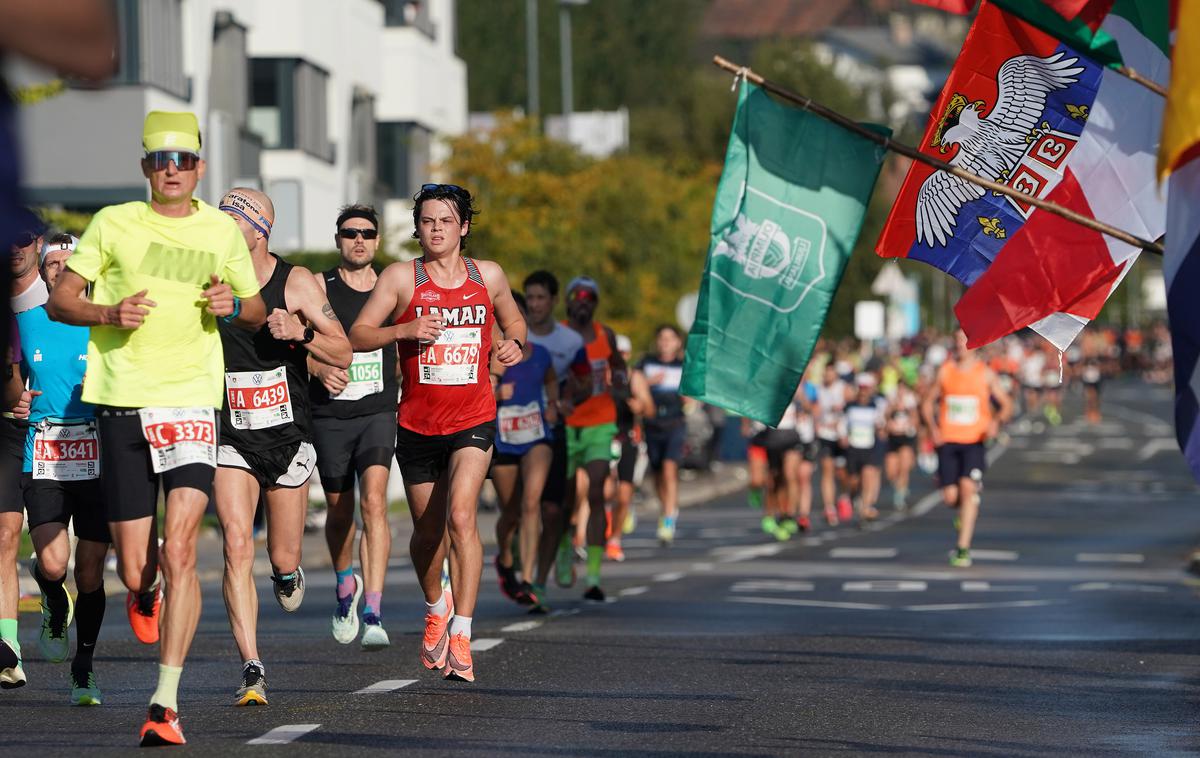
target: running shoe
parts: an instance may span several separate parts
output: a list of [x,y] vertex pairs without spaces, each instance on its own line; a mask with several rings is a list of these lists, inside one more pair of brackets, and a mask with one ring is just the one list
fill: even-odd
[[157,704],[150,704],[147,719],[140,732],[140,747],[158,746],[181,745],[186,743],[178,715],[175,711]]
[[251,663],[244,667],[241,684],[236,693],[235,706],[267,705],[265,673],[258,665]]
[[794,536],[799,530],[799,523],[792,519],[785,517],[780,517],[777,521],[778,525],[787,531],[790,536]]
[[904,511],[907,507],[907,498],[908,494],[906,490],[895,489],[893,493],[893,507],[899,511]]
[[660,521],[657,532],[657,537],[661,546],[668,547],[673,544],[675,533],[675,526],[673,522],[669,522],[664,519]]
[[625,555],[619,541],[613,540],[609,540],[606,546],[605,556],[609,561],[622,562],[625,560]]
[[778,523],[773,516],[764,516],[761,521],[761,527],[763,532],[774,537],[778,529]]
[[57,614],[53,613],[43,595],[40,605],[42,621],[38,642],[39,651],[46,660],[51,663],[60,663],[66,660],[70,651],[68,628],[72,622],[74,613],[74,599],[63,585],[63,591],[67,599],[67,605],[66,612]]
[[637,514],[631,506],[624,520],[622,527],[623,534],[627,535],[632,533],[636,529],[637,521]]
[[8,640],[0,639],[0,688],[7,689],[18,688],[26,684],[26,677],[21,664],[22,663],[18,647]]
[[474,682],[475,678],[469,640],[464,634],[460,633],[450,638],[445,656],[444,675],[445,679],[455,679],[468,682]]
[[444,615],[438,615],[428,611],[425,617],[425,626],[421,654],[421,660],[424,666],[429,669],[442,669],[446,667],[448,652],[449,637],[448,633],[449,623],[454,613],[454,609],[452,593],[448,590],[444,590],[444,597],[448,608]]
[[579,545],[575,545],[573,549],[576,558],[580,561],[586,562],[587,558],[587,547],[581,544]]
[[827,525],[831,527],[835,527],[839,525],[839,521],[835,508],[829,507],[824,509],[824,517]]
[[126,599],[127,615],[132,629],[137,639],[144,644],[156,644],[159,639],[159,617],[162,601],[162,594],[161,587],[157,585],[151,589],[142,593],[129,592]]
[[75,706],[97,706],[102,704],[102,696],[93,671],[88,670],[85,674],[72,670],[70,675],[71,691],[71,704]]
[[959,568],[964,568],[972,566],[972,560],[969,549],[959,548],[952,553],[950,560],[950,565]]
[[560,542],[556,557],[556,581],[560,587],[569,588],[574,586],[576,579],[576,573],[574,563],[575,557],[570,538],[565,534]]
[[361,643],[361,650],[369,652],[383,650],[391,644],[387,633],[383,627],[380,617],[372,612],[363,615],[363,633]]
[[537,594],[531,584],[527,582],[521,582],[515,599],[518,604],[525,606],[535,606],[540,602]]
[[344,598],[338,598],[338,608],[332,618],[332,633],[335,640],[342,644],[348,644],[357,638],[360,624],[357,611],[357,607],[363,593],[363,579],[358,573],[354,574],[355,590],[353,594]]
[[806,533],[811,530],[811,523],[810,518],[806,516],[802,516],[795,521],[799,532]]
[[606,597],[604,592],[597,584],[588,588],[588,590],[583,594],[583,599],[591,602],[602,603],[606,602]]
[[840,521],[849,521],[854,517],[853,508],[851,500],[848,495],[843,495],[837,499],[837,516]]
[[777,523],[772,533],[772,534],[778,541],[782,542],[790,540],[792,536],[792,533],[782,525]]
[[286,612],[291,613],[299,609],[305,595],[305,583],[303,569],[298,566],[295,572],[286,578],[280,577],[273,571],[271,577],[275,597],[281,608]]
[[545,615],[549,613],[550,609],[546,602],[547,595],[545,586],[530,584],[530,595],[535,602],[528,610],[529,615]]
[[509,599],[515,601],[517,593],[520,588],[520,582],[517,578],[515,568],[512,566],[507,567],[503,566],[499,555],[495,559],[495,568],[498,579],[501,592]]

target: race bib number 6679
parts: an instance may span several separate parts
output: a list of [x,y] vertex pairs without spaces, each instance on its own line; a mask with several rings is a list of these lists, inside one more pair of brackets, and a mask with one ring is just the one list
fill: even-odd
[[216,426],[214,409],[206,407],[192,408],[143,408],[138,411],[141,422],[143,434],[149,445],[153,469],[156,474],[189,464],[197,463],[216,467]]

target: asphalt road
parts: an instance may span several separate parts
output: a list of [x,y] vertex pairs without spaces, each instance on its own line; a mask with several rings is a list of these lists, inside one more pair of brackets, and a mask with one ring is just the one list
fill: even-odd
[[[230,706],[240,671],[217,586],[206,585],[205,614],[183,677],[181,708],[190,753],[341,754],[356,747],[428,755],[987,755],[1198,755],[1200,597],[1183,567],[1200,538],[1200,497],[1171,439],[1169,391],[1138,384],[1106,386],[1104,423],[1094,428],[1076,420],[1076,401],[1065,425],[1017,424],[1009,446],[993,449],[972,569],[950,569],[946,559],[954,540],[950,513],[928,496],[906,516],[891,514],[868,532],[840,526],[780,545],[757,532],[757,517],[736,494],[684,511],[675,548],[656,548],[649,517],[628,542],[629,561],[604,567],[609,604],[584,605],[576,590],[555,590],[551,617],[529,617],[500,596],[489,568],[475,623],[477,683],[449,683],[418,665],[422,606],[407,561],[394,561],[383,610],[393,646],[378,654],[336,644],[329,633],[333,580],[326,570],[311,572],[305,605],[293,616],[279,611],[262,579],[261,643],[272,704],[257,709]],[[154,651],[133,641],[119,598],[112,598],[96,661],[106,705],[90,709],[67,707],[66,668],[36,660],[36,615],[21,618],[29,686],[0,695],[0,725],[6,755],[117,752],[133,746],[156,671]],[[253,744],[263,739],[292,740],[280,746]]]

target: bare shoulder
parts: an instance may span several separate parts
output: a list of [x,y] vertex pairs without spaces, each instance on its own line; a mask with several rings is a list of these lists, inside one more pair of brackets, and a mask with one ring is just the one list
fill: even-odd
[[315,275],[305,267],[295,266],[289,273],[285,286],[286,294],[289,300],[309,299],[315,297],[324,298],[324,292]]
[[476,259],[474,262],[489,290],[502,287],[508,290],[509,286],[506,275],[501,266],[497,263],[493,261]]
[[311,275],[315,282],[322,292],[327,292],[327,288],[325,274],[321,272],[311,272]]

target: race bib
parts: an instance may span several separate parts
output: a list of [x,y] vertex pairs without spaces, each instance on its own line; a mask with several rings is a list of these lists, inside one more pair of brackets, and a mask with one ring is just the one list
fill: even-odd
[[592,391],[591,395],[596,396],[604,394],[608,390],[609,384],[608,376],[609,366],[608,359],[591,360]]
[[950,395],[946,397],[947,419],[950,424],[965,426],[971,426],[978,422],[980,415],[979,400],[977,396]]
[[524,405],[506,405],[498,408],[498,420],[500,441],[509,445],[522,445],[535,442],[545,438],[542,412],[539,402],[534,401]]
[[227,372],[225,376],[228,402],[232,425],[235,429],[244,430],[264,429],[291,423],[294,419],[285,367],[281,366],[269,372]]
[[142,426],[143,435],[149,444],[153,469],[156,474],[185,465],[197,463],[216,467],[216,426],[214,409],[203,407],[191,408],[143,408],[138,411]]
[[96,430],[94,423],[67,425],[57,425],[44,422],[36,427],[33,450],[32,469],[32,478],[60,481],[80,481],[96,479],[99,475],[99,448]]
[[384,386],[382,348],[371,352],[363,353],[355,352],[348,372],[350,381],[341,393],[333,397],[334,400],[344,400],[353,401],[382,391]]
[[875,431],[873,427],[857,426],[850,429],[848,441],[851,447],[859,449],[867,449],[873,447],[875,443]]
[[478,366],[481,349],[481,329],[477,327],[451,327],[444,330],[436,341],[423,343],[418,359],[420,383],[440,385],[462,385],[478,383]]
[[797,419],[796,429],[801,441],[806,444],[812,442],[815,438],[815,429],[814,422],[811,416],[805,415]]

